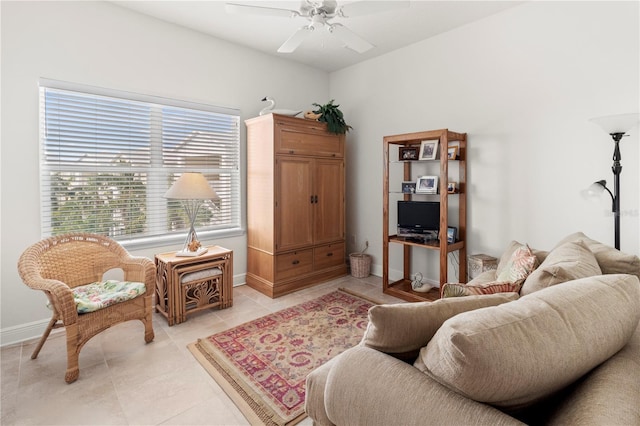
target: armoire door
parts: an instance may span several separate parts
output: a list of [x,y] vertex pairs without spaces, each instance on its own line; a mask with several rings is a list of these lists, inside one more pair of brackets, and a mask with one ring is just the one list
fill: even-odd
[[276,237],[276,251],[279,252],[313,244],[313,212],[314,200],[312,191],[313,185],[313,170],[314,160],[309,158],[298,158],[291,156],[279,156],[276,161],[276,215],[275,219]]
[[344,237],[344,165],[342,160],[320,159],[315,159],[314,188],[314,243],[318,244],[340,240]]

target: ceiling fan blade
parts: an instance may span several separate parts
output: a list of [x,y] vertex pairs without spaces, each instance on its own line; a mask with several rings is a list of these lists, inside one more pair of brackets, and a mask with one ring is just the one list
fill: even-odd
[[295,10],[260,6],[236,3],[226,3],[225,7],[228,13],[241,14],[263,15],[270,16],[287,17],[287,18],[291,17],[300,16],[299,12]]
[[310,33],[312,30],[309,26],[305,26],[300,28],[291,36],[278,48],[277,52],[282,53],[290,53],[294,51]]
[[344,5],[339,8],[338,15],[345,17],[354,17],[378,13],[409,7],[411,1],[404,1],[400,0],[396,1],[384,1],[362,0],[363,1],[352,2]]
[[344,42],[347,47],[359,53],[363,53],[374,47],[373,45],[342,25],[337,23],[328,27],[330,32],[335,35]]

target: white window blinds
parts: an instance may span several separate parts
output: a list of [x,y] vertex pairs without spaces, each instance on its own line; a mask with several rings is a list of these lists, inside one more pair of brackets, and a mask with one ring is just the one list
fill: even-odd
[[215,203],[209,202],[202,207],[196,222],[197,231],[239,229],[241,225],[240,212],[240,179],[239,114],[237,110],[140,95],[74,86],[71,91],[66,83],[57,84],[48,80],[40,85],[41,171],[41,212],[43,237],[69,232],[91,232],[110,236],[118,240],[148,239],[176,233],[182,235],[189,227],[188,219],[179,202],[167,200],[163,196],[172,183],[184,172],[201,172],[221,199]]

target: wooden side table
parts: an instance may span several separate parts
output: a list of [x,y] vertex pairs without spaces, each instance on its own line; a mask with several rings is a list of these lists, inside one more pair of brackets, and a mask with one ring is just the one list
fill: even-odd
[[494,257],[484,254],[478,254],[469,256],[468,261],[468,270],[469,279],[472,279],[484,272],[497,269],[498,259]]
[[186,321],[187,314],[215,307],[222,309],[232,306],[233,300],[232,288],[233,274],[233,251],[219,246],[209,246],[207,253],[196,257],[181,257],[175,256],[175,252],[164,253],[155,255],[156,273],[156,311],[160,313],[167,319],[169,326]]

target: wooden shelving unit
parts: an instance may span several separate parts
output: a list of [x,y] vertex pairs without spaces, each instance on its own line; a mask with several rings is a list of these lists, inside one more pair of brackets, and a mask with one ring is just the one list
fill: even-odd
[[[437,251],[439,256],[439,277],[440,287],[448,281],[448,254],[457,250],[459,254],[459,273],[460,281],[466,279],[466,204],[467,182],[466,176],[467,146],[467,135],[445,129],[426,131],[388,136],[384,137],[383,216],[383,292],[410,301],[434,300],[440,298],[440,290],[436,289],[426,293],[413,291],[411,287],[411,264],[412,250]],[[402,182],[392,181],[390,167],[402,167],[403,181],[415,181],[417,174],[439,175],[439,191],[438,195],[402,194],[402,199],[406,201],[430,197],[440,202],[440,223],[439,240],[426,243],[410,241],[395,235],[395,224],[393,227],[394,233],[390,235],[390,208],[396,208],[390,205],[390,194],[398,193]],[[398,147],[407,147],[420,148],[421,142],[427,140],[438,140],[438,160],[399,160]],[[390,282],[389,271],[389,244],[400,244],[403,249],[403,278],[394,282]],[[447,229],[449,225],[449,197],[458,197],[457,241],[447,244]],[[458,155],[456,159],[449,159],[447,153],[450,146],[458,146]],[[457,181],[457,192],[451,194],[447,192],[448,181]],[[436,169],[438,172],[422,173],[422,169],[417,172],[411,166]],[[450,176],[450,165],[453,161],[457,163],[457,176]]]

